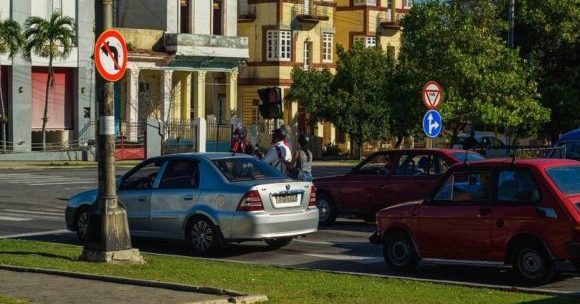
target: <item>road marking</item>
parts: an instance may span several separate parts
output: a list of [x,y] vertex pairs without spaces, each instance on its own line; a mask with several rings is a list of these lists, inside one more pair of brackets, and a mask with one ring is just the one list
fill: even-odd
[[4,216],[0,216],[0,221],[12,221],[16,222],[25,221],[29,221],[33,219],[29,218],[22,218],[14,217]]
[[336,242],[318,241],[314,241],[299,239],[294,240],[297,242],[312,244],[323,245],[333,245],[337,244]]
[[349,261],[364,264],[368,264],[383,263],[384,259],[381,257],[371,257],[357,256],[343,255],[321,254],[307,254],[309,253],[305,254],[307,256],[326,259],[333,260]]
[[96,182],[94,181],[85,181],[87,182],[79,181],[62,181],[64,182],[59,182],[53,183],[49,182],[45,183],[31,183],[27,185],[34,186],[55,185],[76,184],[96,184]]
[[45,231],[41,232],[27,233],[18,234],[10,235],[0,236],[0,239],[17,238],[27,237],[40,236],[55,234],[70,233],[70,234],[74,233],[70,231],[65,229],[64,229],[59,230]]
[[36,211],[20,210],[10,209],[2,209],[0,212],[2,211],[6,211],[10,213],[15,213],[34,214],[42,215],[57,216],[61,216],[62,214],[63,213],[59,212],[58,213],[54,211],[50,212]]

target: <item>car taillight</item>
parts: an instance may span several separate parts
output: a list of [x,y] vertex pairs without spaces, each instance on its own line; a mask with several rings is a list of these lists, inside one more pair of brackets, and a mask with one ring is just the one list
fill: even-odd
[[313,185],[312,184],[311,188],[309,204],[309,207],[315,207],[316,205],[316,192],[317,188]]
[[244,196],[240,201],[237,208],[237,211],[259,211],[264,210],[264,207],[259,193],[256,189],[251,191],[247,192]]

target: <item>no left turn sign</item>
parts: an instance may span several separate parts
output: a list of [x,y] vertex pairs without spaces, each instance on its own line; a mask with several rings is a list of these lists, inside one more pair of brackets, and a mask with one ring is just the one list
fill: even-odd
[[127,49],[125,41],[122,35],[118,32],[114,30],[107,30],[100,35],[95,45],[94,56],[95,64],[98,72],[105,80],[113,82],[117,81],[122,78],[125,72],[127,64]]

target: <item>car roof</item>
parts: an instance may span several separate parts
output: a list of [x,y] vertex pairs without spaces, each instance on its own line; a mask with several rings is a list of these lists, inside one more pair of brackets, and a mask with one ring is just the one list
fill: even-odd
[[535,167],[541,170],[554,167],[569,166],[580,166],[580,162],[575,160],[565,159],[535,158],[531,159],[518,159],[514,160],[510,158],[501,158],[499,159],[491,159],[478,161],[465,164],[459,164],[454,167],[508,167]]
[[573,130],[568,132],[564,134],[559,138],[557,142],[560,143],[565,141],[576,140],[580,140],[580,128]]
[[198,158],[196,159],[202,158],[208,160],[213,160],[227,158],[255,158],[252,156],[247,154],[239,153],[234,154],[230,152],[205,152],[201,153],[181,153],[169,154],[155,157],[155,159],[179,158]]

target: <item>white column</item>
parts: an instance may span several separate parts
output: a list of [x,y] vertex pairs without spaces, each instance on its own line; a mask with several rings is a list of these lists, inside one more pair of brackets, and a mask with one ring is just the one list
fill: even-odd
[[205,118],[201,117],[196,117],[194,123],[197,127],[196,132],[196,140],[197,142],[196,147],[197,151],[195,152],[206,152],[206,145],[207,127]]
[[194,73],[194,112],[196,117],[205,118],[205,83],[206,71],[198,71]]
[[[139,69],[131,69],[128,74],[129,78],[127,81],[127,107],[126,111],[129,124],[139,123]],[[137,128],[131,127],[126,135],[129,141],[137,141],[138,135]]]
[[160,112],[160,116],[161,120],[166,121],[170,120],[171,116],[171,109],[172,91],[173,81],[172,83],[173,71],[171,70],[163,70],[160,80],[161,80],[160,89],[161,87],[161,94],[162,102]]
[[181,107],[180,120],[190,120],[191,106],[191,73],[186,73],[183,78],[182,82],[181,83]]
[[238,71],[234,70],[226,73],[226,104],[227,104],[225,116],[229,121],[231,118],[231,114],[233,111],[237,111],[237,89]]

